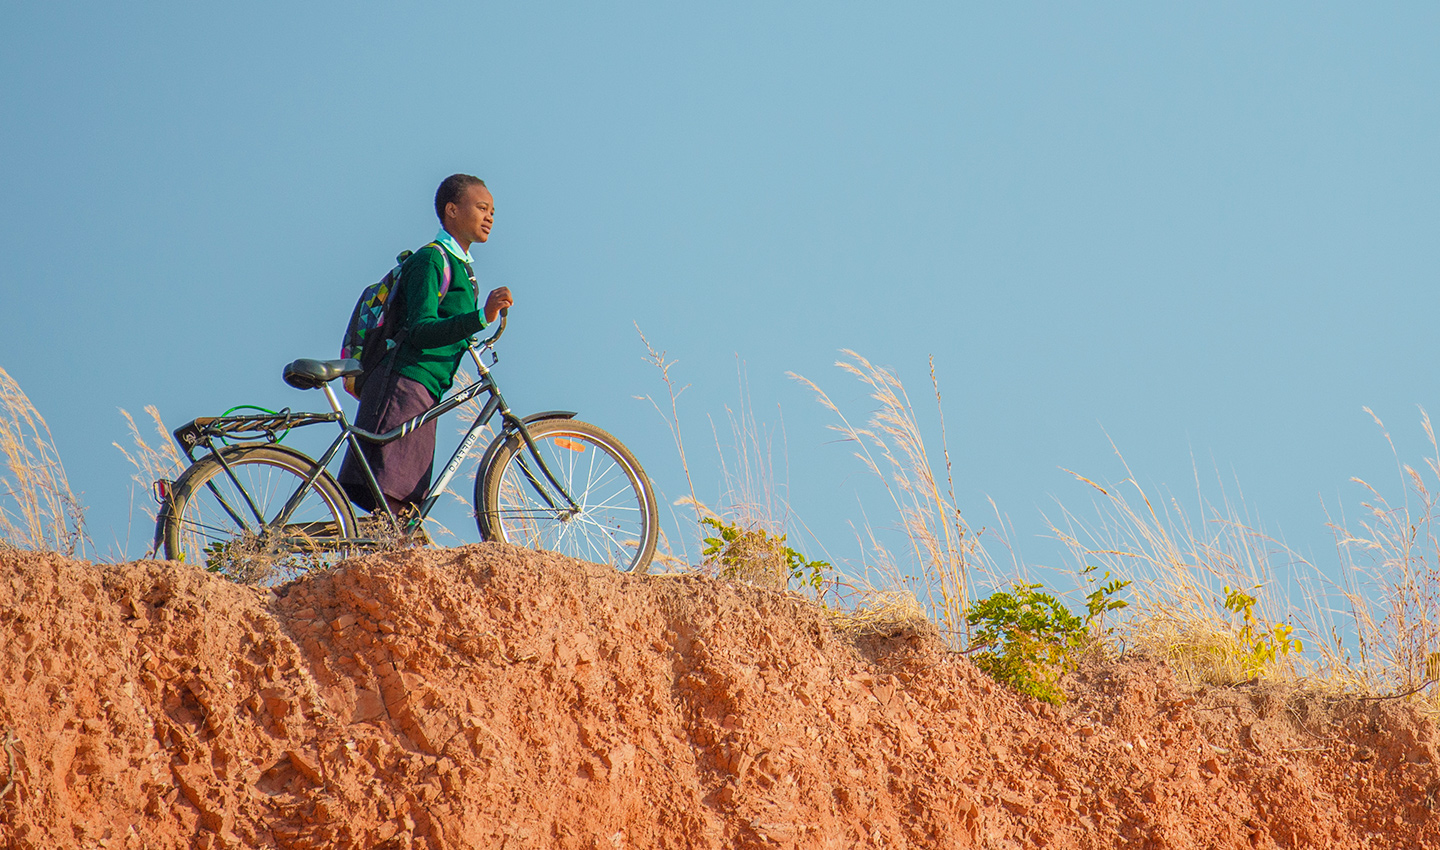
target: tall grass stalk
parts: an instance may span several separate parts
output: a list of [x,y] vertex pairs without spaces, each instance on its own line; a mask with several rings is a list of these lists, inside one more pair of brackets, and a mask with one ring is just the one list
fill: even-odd
[[71,489],[48,425],[18,384],[4,369],[0,367],[0,450],[4,455],[8,475],[0,478],[7,499],[0,506],[0,544],[26,549],[56,551],[70,556],[83,555],[88,541],[84,528],[83,508]]
[[695,511],[697,524],[704,516],[703,507],[696,493],[684,444],[678,409],[678,398],[690,385],[683,386],[678,389],[669,371],[679,362],[666,359],[666,351],[656,351],[636,323],[636,330],[647,352],[645,360],[656,367],[666,388],[670,412],[666,414],[657,401],[649,395],[635,397],[641,400],[648,401],[665,422],[675,444],[689,490],[689,499],[687,503]]
[[[993,578],[998,573],[977,532],[968,525],[956,503],[948,444],[942,442],[947,486],[942,492],[911,402],[899,378],[890,370],[876,365],[854,351],[844,350],[845,357],[834,365],[866,386],[877,405],[863,427],[855,424],[817,383],[792,372],[789,376],[814,391],[818,401],[840,420],[828,427],[854,446],[854,455],[882,484],[899,519],[909,550],[909,568],[884,546],[868,525],[866,531],[875,566],[893,590],[908,586],[907,574],[920,578],[924,606],[935,614],[941,629],[956,643],[968,643],[967,611],[970,598],[982,578]],[[941,396],[931,360],[931,374],[938,407]]]
[[636,322],[635,329],[646,350],[645,361],[656,367],[667,392],[669,413],[651,395],[635,396],[636,400],[648,401],[665,423],[671,435],[685,476],[689,494],[673,501],[670,505],[672,518],[679,529],[680,522],[674,511],[674,507],[688,507],[694,512],[690,521],[692,532],[679,534],[680,555],[675,553],[670,537],[662,530],[655,558],[667,567],[681,569],[690,565],[689,543],[698,540],[700,526],[705,517],[716,515],[698,499],[686,452],[678,409],[678,399],[689,386],[677,387],[670,370],[679,362],[667,359],[666,351],[656,351]]
[[[1374,690],[1398,693],[1414,692],[1432,686],[1440,677],[1440,494],[1435,487],[1440,480],[1440,451],[1429,415],[1421,409],[1422,426],[1431,451],[1420,470],[1402,462],[1384,423],[1367,408],[1389,445],[1399,470],[1401,499],[1394,504],[1375,487],[1358,478],[1351,479],[1366,490],[1362,516],[1352,526],[1343,518],[1331,521],[1346,578],[1341,591],[1353,617],[1356,642],[1355,652],[1346,654],[1350,667]],[[1431,687],[1429,702],[1440,707],[1440,695]]]
[[174,480],[185,470],[186,464],[165,426],[156,406],[148,404],[143,410],[151,419],[159,439],[155,446],[148,443],[132,415],[123,408],[119,411],[127,423],[133,445],[130,450],[117,442],[112,443],[135,469],[132,480],[142,495],[141,502],[148,517],[152,522],[157,518],[158,506],[150,496],[157,480]]
[[[792,518],[786,494],[786,484],[778,480],[774,460],[774,432],[756,419],[743,366],[737,362],[737,381],[739,400],[737,408],[724,407],[730,434],[728,452],[712,417],[710,422],[721,473],[720,513],[731,521],[748,528],[762,528],[775,535],[785,534]],[[778,428],[783,448],[785,438],[782,417]]]

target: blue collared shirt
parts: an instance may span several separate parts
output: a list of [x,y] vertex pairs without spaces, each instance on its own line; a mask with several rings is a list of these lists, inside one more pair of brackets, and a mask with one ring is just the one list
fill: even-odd
[[443,247],[457,258],[468,264],[473,264],[473,259],[468,251],[462,250],[452,235],[442,227],[435,238],[434,241]]

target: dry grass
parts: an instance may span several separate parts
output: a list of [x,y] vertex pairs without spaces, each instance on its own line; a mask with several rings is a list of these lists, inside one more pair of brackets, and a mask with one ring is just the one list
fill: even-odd
[[[668,537],[663,537],[655,559],[668,567],[688,566],[694,561],[689,554],[692,541],[703,551],[705,538],[715,539],[720,532],[704,523],[716,520],[739,533],[720,551],[700,556],[699,570],[708,574],[782,589],[790,584],[790,572],[786,557],[787,540],[805,527],[789,508],[786,485],[780,482],[775,461],[775,436],[780,436],[783,457],[784,430],[765,427],[755,414],[743,365],[737,361],[738,407],[725,406],[728,434],[725,438],[712,417],[710,421],[720,476],[720,490],[714,509],[698,498],[688,459],[677,402],[688,386],[679,386],[671,372],[677,361],[667,359],[666,352],[656,350],[637,326],[637,332],[646,350],[645,360],[658,369],[667,397],[658,401],[650,395],[636,397],[650,403],[666,424],[680,460],[689,494],[674,501],[672,507],[688,508],[693,514],[693,524],[677,522],[683,529],[688,525],[692,533],[680,535],[681,554],[674,553]],[[828,587],[801,589],[822,599],[834,589],[832,581]]]
[[1134,645],[1142,651],[1165,658],[1181,680],[1193,684],[1234,685],[1257,679],[1288,681],[1295,679],[1292,662],[1274,666],[1257,664],[1249,648],[1240,641],[1233,626],[1224,620],[1212,621],[1179,617],[1162,610],[1148,610],[1132,622]]
[[[1158,501],[1140,485],[1122,457],[1125,479],[1109,487],[1071,472],[1096,494],[1093,515],[1082,518],[1063,506],[1051,532],[1071,550],[1077,575],[1090,565],[1133,583],[1123,593],[1131,607],[1121,612],[1112,639],[1168,659],[1181,678],[1195,683],[1230,684],[1260,679],[1325,690],[1419,696],[1440,710],[1435,683],[1440,677],[1440,448],[1427,416],[1422,423],[1432,451],[1420,471],[1400,463],[1405,498],[1393,505],[1368,483],[1364,518],[1354,527],[1332,521],[1342,558],[1339,582],[1264,531],[1241,502],[1232,502],[1221,485],[1218,504],[1203,499],[1197,473],[1195,503],[1188,507],[1172,496]],[[855,447],[855,456],[884,486],[910,549],[897,559],[866,520],[867,576],[854,584],[850,617],[857,624],[930,614],[954,645],[968,645],[965,620],[969,602],[1000,579],[999,570],[957,507],[940,413],[946,488],[942,489],[908,396],[896,374],[848,350],[837,366],[866,385],[877,406],[863,426],[857,426],[816,383],[794,374],[840,421],[831,427]],[[1225,603],[1230,589],[1254,598],[1248,610]],[[911,578],[918,576],[922,593],[906,597]],[[931,378],[938,407],[941,397],[932,364]]]
[[150,496],[157,480],[176,480],[188,464],[182,458],[162,420],[157,408],[153,405],[148,405],[143,409],[153,422],[159,441],[154,447],[147,442],[134,418],[123,407],[120,412],[127,422],[133,446],[128,450],[118,442],[112,443],[135,469],[132,480],[139,489],[146,514],[153,523],[157,516],[158,506]]
[[[1125,482],[1107,489],[1079,475],[1074,476],[1098,492],[1096,519],[1083,521],[1062,507],[1062,522],[1051,529],[1075,553],[1077,574],[1093,563],[1116,578],[1135,580],[1122,594],[1131,605],[1122,614],[1115,634],[1129,645],[1168,657],[1182,677],[1196,682],[1233,683],[1257,678],[1293,678],[1298,672],[1322,669],[1331,677],[1336,669],[1333,630],[1322,627],[1317,604],[1296,611],[1284,590],[1299,584],[1313,588],[1320,574],[1308,562],[1265,534],[1251,519],[1227,500],[1217,507],[1200,502],[1201,520],[1195,521],[1174,498],[1158,505],[1137,483],[1127,466]],[[945,479],[943,490],[908,395],[895,373],[849,350],[837,366],[866,385],[877,405],[863,427],[857,426],[815,382],[796,375],[840,421],[831,427],[855,447],[855,456],[884,486],[910,550],[896,558],[867,520],[864,525],[868,562],[864,579],[853,584],[857,620],[895,618],[897,609],[930,614],[953,645],[963,648],[970,642],[966,621],[969,603],[1002,581],[1001,572],[956,504],[939,388],[932,361],[931,382],[940,416]],[[1297,665],[1297,655],[1276,652],[1273,659],[1255,648],[1273,625],[1304,621],[1296,636],[1321,650],[1319,665]],[[1256,596],[1249,637],[1242,613],[1226,609],[1224,588],[1229,586]],[[910,607],[902,604],[913,576],[922,590]],[[1024,566],[1016,564],[1009,578],[1022,579]]]
[[1440,452],[1431,420],[1422,409],[1422,426],[1431,452],[1419,470],[1402,462],[1382,421],[1367,409],[1389,444],[1399,469],[1401,498],[1394,504],[1377,489],[1361,479],[1352,479],[1368,493],[1361,516],[1353,525],[1341,517],[1331,522],[1342,561],[1344,581],[1338,591],[1354,624],[1355,649],[1337,652],[1352,675],[1372,691],[1386,693],[1419,692],[1432,707],[1440,710],[1440,692],[1433,686],[1440,677],[1440,495],[1435,488],[1440,479]]
[[689,490],[689,504],[695,507],[697,524],[704,515],[701,511],[702,506],[697,496],[686,454],[678,411],[678,398],[689,386],[677,387],[669,372],[679,361],[667,360],[665,351],[656,351],[636,323],[636,330],[647,352],[645,360],[657,368],[667,391],[670,413],[667,415],[656,400],[648,395],[636,397],[650,403],[665,422],[675,444]]
[[[637,400],[648,401],[665,423],[669,431],[684,473],[689,494],[673,501],[667,507],[677,528],[698,529],[704,518],[718,516],[698,499],[685,447],[678,409],[678,399],[690,385],[678,386],[670,371],[679,362],[667,359],[666,351],[657,351],[650,343],[636,323],[635,328],[646,351],[644,360],[656,368],[666,389],[668,413],[652,395],[636,396]],[[693,539],[692,534],[680,534],[678,540],[680,550],[677,555],[671,537],[662,530],[656,548],[655,560],[671,571],[688,571],[691,565],[690,548]],[[682,525],[675,511],[675,507],[689,507],[694,515]]]
[[[724,437],[712,418],[710,423],[720,470],[720,494],[714,516],[740,532],[720,551],[707,559],[704,566],[724,577],[782,589],[789,587],[792,577],[789,553],[795,550],[788,540],[805,527],[791,510],[787,496],[788,486],[775,462],[775,437],[779,436],[784,457],[783,416],[777,429],[761,424],[755,414],[743,365],[737,362],[738,407],[724,406],[729,438]],[[824,601],[827,593],[833,596],[837,585],[832,571],[831,580],[817,589],[804,584],[800,589]],[[713,541],[713,530],[702,535]]]
[[83,508],[71,490],[47,423],[7,371],[0,367],[0,451],[4,454],[8,475],[1,477],[6,499],[0,506],[0,543],[15,548],[55,551],[70,556],[83,555],[88,541],[83,525]]
[[1291,623],[1305,646],[1325,646],[1325,636],[1316,625],[1316,605],[1295,609],[1285,588],[1312,584],[1319,572],[1303,558],[1264,533],[1255,521],[1225,496],[1215,505],[1198,496],[1196,507],[1189,511],[1173,496],[1158,502],[1140,486],[1122,456],[1126,479],[1107,487],[1075,473],[1070,474],[1095,491],[1094,520],[1083,519],[1061,506],[1061,524],[1051,523],[1053,535],[1067,545],[1081,568],[1091,563],[1134,582],[1128,589],[1131,604],[1119,632],[1132,647],[1167,658],[1182,678],[1195,683],[1232,684],[1256,678],[1291,679],[1297,674],[1296,656],[1279,653],[1271,660],[1258,657],[1253,642],[1242,640],[1243,617],[1225,607],[1225,587],[1234,588],[1255,596],[1254,615],[1261,631],[1274,624]]
[[[730,521],[746,529],[762,530],[777,538],[791,525],[792,515],[785,493],[789,489],[778,477],[774,460],[774,431],[760,424],[755,415],[743,366],[737,362],[738,409],[724,407],[731,440],[726,446],[712,418],[710,422],[721,474],[720,512]],[[779,432],[783,445],[784,437],[782,417]]]
[[[945,441],[942,408],[941,431],[946,487],[942,490],[908,395],[896,374],[847,349],[845,359],[835,365],[867,386],[878,407],[872,411],[864,427],[856,426],[817,383],[792,372],[790,376],[815,392],[819,402],[837,416],[839,424],[828,426],[855,447],[854,455],[882,483],[898,518],[909,549],[907,562],[895,556],[866,522],[868,544],[867,574],[857,589],[862,599],[886,608],[907,585],[906,575],[918,576],[922,586],[916,603],[935,614],[939,627],[955,643],[968,643],[966,617],[969,601],[979,585],[991,582],[999,573],[976,532],[966,521],[956,503],[948,445]],[[937,407],[942,402],[932,360],[931,375]],[[878,582],[869,576],[877,572]]]
[[[1114,635],[1129,646],[1168,658],[1182,678],[1197,683],[1228,684],[1263,679],[1332,692],[1345,691],[1419,698],[1440,712],[1440,502],[1440,450],[1431,420],[1421,413],[1430,452],[1420,469],[1398,462],[1403,497],[1392,503],[1376,488],[1356,478],[1368,493],[1359,522],[1331,521],[1341,558],[1338,581],[1266,532],[1240,501],[1231,501],[1222,483],[1219,503],[1205,500],[1196,474],[1196,502],[1189,508],[1173,497],[1152,499],[1121,458],[1126,478],[1106,487],[1072,472],[1096,494],[1093,518],[1082,519],[1063,506],[1052,531],[1074,554],[1076,574],[1091,565],[1134,583],[1124,592],[1131,606],[1123,612]],[[831,428],[855,446],[855,456],[883,484],[909,545],[908,559],[895,558],[866,520],[867,578],[851,587],[859,600],[850,616],[856,621],[898,619],[929,611],[954,644],[966,645],[965,614],[979,587],[994,586],[1000,572],[957,507],[941,410],[941,434],[947,486],[942,490],[910,401],[897,375],[851,351],[836,365],[865,384],[877,406],[863,427],[857,426],[816,383],[796,375],[840,421]],[[908,575],[919,574],[923,593],[904,605]],[[1254,597],[1248,611],[1225,602],[1231,589]],[[931,378],[938,406],[941,398],[932,362]]]
[[834,608],[828,610],[832,626],[841,632],[851,635],[875,635],[887,637],[928,634],[933,634],[935,628],[925,609],[912,592],[901,590],[877,591],[866,595],[857,607],[850,609]]
[[[338,551],[321,539],[315,537],[313,546],[293,543],[296,532],[291,531],[288,535],[293,541],[284,546],[277,545],[273,539],[265,539],[249,533],[211,545],[203,565],[207,571],[221,575],[236,583],[263,586],[276,586],[306,575],[320,573],[336,566],[354,551]],[[384,519],[385,525],[367,530],[377,537],[389,529],[392,536],[366,552],[377,551],[391,551],[413,545],[408,539],[394,533],[388,521]]]

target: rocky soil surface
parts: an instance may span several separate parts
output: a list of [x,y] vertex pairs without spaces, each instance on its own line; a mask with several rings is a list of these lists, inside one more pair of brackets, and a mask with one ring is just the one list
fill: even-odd
[[1258,686],[1186,692],[1163,665],[1138,659],[1091,664],[1068,682],[1072,701],[1057,710],[1012,693],[922,634],[848,636],[834,631],[824,612],[794,595],[695,577],[630,577],[597,566],[491,544],[373,556],[271,592],[237,586],[175,562],[96,565],[32,553],[0,552],[0,846],[17,848],[986,847],[1111,848],[1440,847],[1436,727],[1401,701],[1322,698]]

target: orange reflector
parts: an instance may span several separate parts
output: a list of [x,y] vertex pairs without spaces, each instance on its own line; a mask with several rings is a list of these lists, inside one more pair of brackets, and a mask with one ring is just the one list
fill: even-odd
[[557,438],[553,441],[557,445],[575,452],[584,452],[586,447],[582,444],[565,438]]

